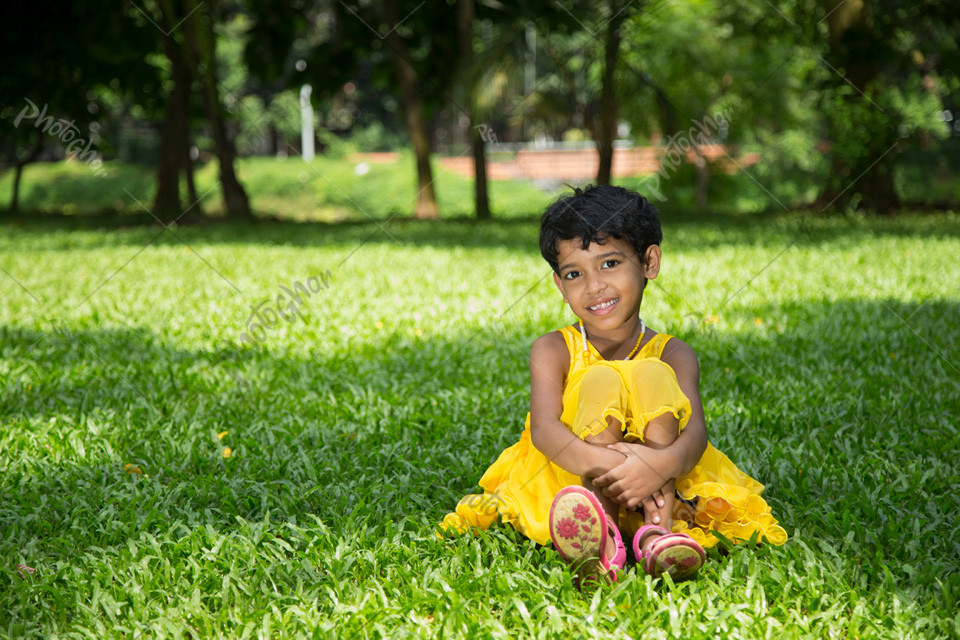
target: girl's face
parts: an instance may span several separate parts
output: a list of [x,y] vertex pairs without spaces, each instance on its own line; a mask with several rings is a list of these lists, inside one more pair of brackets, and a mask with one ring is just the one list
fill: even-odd
[[557,242],[559,274],[554,274],[555,283],[576,316],[581,319],[586,327],[596,333],[614,330],[628,323],[633,327],[639,312],[646,280],[655,278],[659,271],[661,254],[658,246],[650,246],[642,263],[631,245],[623,240],[607,237],[602,245],[593,241],[585,251],[577,238]]

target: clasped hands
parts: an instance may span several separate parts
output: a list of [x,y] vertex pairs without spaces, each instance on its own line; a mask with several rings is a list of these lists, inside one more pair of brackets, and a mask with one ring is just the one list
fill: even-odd
[[665,505],[663,492],[674,479],[667,471],[670,462],[665,458],[664,451],[637,444],[619,442],[606,447],[625,455],[623,462],[591,481],[594,486],[603,489],[603,493],[609,498],[627,509],[633,509],[642,503],[649,520],[654,523],[660,523],[659,509]]

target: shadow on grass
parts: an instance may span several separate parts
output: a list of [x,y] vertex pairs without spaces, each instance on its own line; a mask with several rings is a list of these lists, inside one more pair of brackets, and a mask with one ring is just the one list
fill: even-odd
[[[534,336],[502,334],[467,338],[409,339],[395,334],[346,354],[316,350],[308,359],[230,347],[206,352],[174,348],[146,329],[51,331],[6,327],[0,329],[0,348],[9,369],[0,407],[7,438],[24,456],[5,462],[0,473],[2,545],[6,550],[67,561],[80,552],[121,546],[146,534],[157,536],[181,526],[207,525],[226,530],[242,520],[301,520],[315,514],[338,537],[364,527],[406,522],[429,530],[521,431],[528,401],[526,354]],[[703,373],[702,389],[712,441],[742,468],[768,486],[766,497],[790,535],[850,559],[851,581],[877,579],[889,565],[902,568],[897,579],[904,586],[957,578],[956,550],[944,532],[960,529],[958,416],[960,412],[955,336],[960,335],[960,303],[937,301],[921,304],[844,300],[799,308],[793,329],[742,332],[703,331],[682,336],[699,351]],[[143,476],[124,467],[136,464]]]
[[[160,246],[177,245],[186,242],[208,245],[245,243],[254,245],[303,247],[328,245],[395,244],[419,247],[496,247],[536,253],[539,230],[539,214],[483,223],[467,217],[428,221],[400,217],[382,221],[304,222],[270,219],[242,223],[213,219],[174,228],[176,233],[164,232],[160,223],[149,214],[56,215],[52,214],[11,216],[0,212],[0,224],[9,226],[16,234],[36,237],[40,248],[59,249],[69,238],[59,235],[56,242],[46,238],[52,233],[103,230],[116,231],[114,235],[102,234],[98,242],[105,246],[141,246],[149,242]],[[861,238],[865,230],[873,236],[928,238],[960,237],[960,215],[948,214],[929,216],[909,212],[893,219],[858,218],[853,222],[846,216],[820,216],[807,213],[728,215],[673,213],[666,211],[661,216],[666,238],[665,250],[702,250],[731,245],[815,246],[848,238]]]

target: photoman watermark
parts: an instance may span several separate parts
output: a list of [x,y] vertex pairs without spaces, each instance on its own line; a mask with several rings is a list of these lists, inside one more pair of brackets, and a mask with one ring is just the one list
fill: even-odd
[[493,144],[497,143],[498,139],[495,131],[493,127],[487,124],[474,125],[474,128],[478,130],[481,139],[484,143]]
[[691,149],[695,151],[700,147],[711,144],[710,139],[715,136],[723,139],[726,135],[729,128],[727,117],[730,112],[730,108],[715,115],[707,116],[704,121],[694,120],[695,125],[670,137],[665,145],[665,150],[660,159],[660,166],[657,172],[644,181],[643,188],[644,192],[648,192],[661,201],[668,200],[660,189],[661,180],[667,178],[685,162]]
[[44,104],[42,109],[30,100],[24,97],[28,105],[21,110],[14,121],[14,126],[19,127],[24,120],[34,120],[33,126],[52,136],[65,145],[65,152],[69,155],[74,155],[82,162],[86,162],[97,176],[102,176],[106,174],[106,170],[102,168],[103,163],[99,153],[91,147],[93,143],[92,138],[88,139],[83,138],[79,129],[73,120],[55,119],[53,115],[47,115],[48,104]]
[[305,283],[301,281],[295,281],[291,287],[280,284],[281,293],[274,298],[269,298],[254,306],[247,320],[247,331],[242,333],[240,337],[241,342],[252,343],[261,343],[266,340],[268,332],[280,324],[281,319],[291,324],[298,318],[303,319],[300,309],[303,304],[314,294],[330,287],[331,270],[327,270],[320,275],[310,276]]

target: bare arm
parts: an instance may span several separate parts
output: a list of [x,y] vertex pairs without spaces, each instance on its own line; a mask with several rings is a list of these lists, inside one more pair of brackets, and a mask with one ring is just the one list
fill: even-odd
[[530,357],[531,395],[531,416],[530,420],[531,438],[535,447],[556,465],[575,475],[583,477],[596,477],[619,465],[624,459],[624,455],[605,447],[588,444],[577,437],[561,422],[563,380],[569,365],[569,355],[563,338],[557,331],[537,338],[532,347]]
[[691,402],[691,414],[687,424],[674,443],[664,450],[670,453],[670,477],[679,477],[691,471],[703,455],[708,443],[703,406],[699,393],[700,371],[698,359],[692,347],[677,338],[669,340],[662,356],[663,361],[672,367],[676,374],[680,388]]

